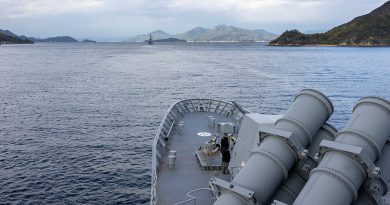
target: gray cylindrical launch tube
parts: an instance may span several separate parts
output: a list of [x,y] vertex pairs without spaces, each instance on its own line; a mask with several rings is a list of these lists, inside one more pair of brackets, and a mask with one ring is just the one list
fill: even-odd
[[[270,136],[265,138],[256,151],[251,156],[244,167],[243,167],[232,181],[231,184],[240,186],[254,192],[258,204],[265,204],[269,199],[280,184],[283,179],[287,179],[288,173],[291,168],[297,159],[297,154],[289,144],[283,138],[276,136]],[[303,148],[307,146],[323,123],[330,117],[333,112],[333,107],[329,99],[321,93],[317,91],[309,89],[304,89],[296,96],[293,104],[284,116],[275,123],[275,128],[281,130],[291,132]],[[235,200],[231,198],[240,198],[232,192],[225,192],[216,200],[215,205],[244,205],[245,202],[238,203],[239,199]]]
[[327,123],[324,123],[321,127],[313,141],[309,146],[307,149],[308,150],[308,154],[307,154],[309,158],[310,159],[314,160],[315,156],[319,151],[320,144],[322,140],[326,140],[333,141],[335,138],[336,133],[337,135],[337,129],[335,128],[331,125]]
[[[367,172],[363,166],[352,156],[341,150],[332,150],[325,153],[318,167],[312,170],[310,178],[293,204],[296,205],[326,205],[330,204],[335,205],[348,205],[358,198],[358,191],[367,176]],[[354,108],[353,113],[350,119],[347,123],[345,129],[337,133],[336,138],[336,142],[363,148],[363,152],[365,152],[372,162],[379,158],[381,150],[390,134],[390,102],[384,99],[373,97],[368,97],[360,100]]]
[[[387,185],[390,185],[390,142],[389,142],[387,143],[386,143],[382,150],[381,154],[381,158],[376,162],[376,166],[380,168],[381,175],[384,181]],[[353,203],[353,205],[374,205],[378,204],[373,200],[373,197],[370,197],[370,193],[366,193],[365,190],[360,191],[363,193],[359,194],[358,200]],[[378,196],[376,197],[380,197],[382,196]]]
[[319,150],[319,145],[322,140],[328,140],[333,141],[337,131],[334,127],[329,124],[324,123],[316,135],[313,141],[308,148],[308,154],[307,158],[298,163],[298,167],[294,168],[290,173],[290,175],[287,180],[281,185],[275,193],[273,199],[288,204],[292,204],[304,186],[308,178],[307,173],[310,171],[302,170],[300,169],[312,169],[316,166],[316,162],[314,160],[316,154]]

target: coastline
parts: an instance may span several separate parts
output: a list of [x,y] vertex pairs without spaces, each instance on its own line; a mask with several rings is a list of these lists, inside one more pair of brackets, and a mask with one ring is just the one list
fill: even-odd
[[269,44],[266,46],[271,46],[288,47],[390,47],[390,45],[376,45],[358,44],[347,45],[341,44]]

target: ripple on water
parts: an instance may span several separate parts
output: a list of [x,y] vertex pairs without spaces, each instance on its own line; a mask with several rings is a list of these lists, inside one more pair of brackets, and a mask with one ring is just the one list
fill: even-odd
[[316,88],[327,94],[336,106],[330,122],[341,129],[352,112],[352,108],[358,99],[366,95],[380,95],[390,99],[390,91],[387,86],[390,82],[388,48],[377,49],[304,47],[300,48],[267,47],[260,44],[191,44],[147,46],[139,44],[46,44],[2,46],[0,52],[0,126],[0,204],[148,204],[150,190],[151,142],[162,117],[169,105],[178,100],[201,97],[236,101],[252,111],[263,113],[282,113],[287,110],[295,94],[302,88]]

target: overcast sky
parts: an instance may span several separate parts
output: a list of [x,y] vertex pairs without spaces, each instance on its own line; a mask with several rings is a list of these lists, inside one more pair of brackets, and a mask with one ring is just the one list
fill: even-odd
[[184,32],[196,26],[211,27],[222,24],[251,29],[263,29],[276,33],[280,33],[288,29],[296,28],[302,31],[309,30],[328,29],[350,20],[357,16],[365,14],[386,2],[388,0],[0,0],[0,29],[7,29],[19,34],[37,37],[47,37],[61,35],[68,35],[78,38],[91,38],[99,40],[112,40],[130,37],[136,34],[145,33],[160,29],[173,34]]

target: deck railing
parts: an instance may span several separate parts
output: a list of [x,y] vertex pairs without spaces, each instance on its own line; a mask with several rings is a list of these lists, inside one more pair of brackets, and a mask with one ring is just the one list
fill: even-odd
[[236,121],[236,124],[239,126],[243,117],[249,111],[247,111],[240,107],[235,103],[209,99],[188,99],[181,101],[177,102],[170,106],[168,110],[165,114],[160,124],[156,134],[153,141],[152,150],[152,166],[151,189],[151,205],[156,205],[158,200],[157,193],[157,170],[159,162],[159,157],[161,157],[163,152],[168,151],[166,147],[166,141],[169,137],[173,129],[175,122],[177,122],[188,113],[199,112],[206,112],[215,113],[219,114]]

